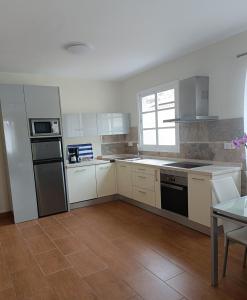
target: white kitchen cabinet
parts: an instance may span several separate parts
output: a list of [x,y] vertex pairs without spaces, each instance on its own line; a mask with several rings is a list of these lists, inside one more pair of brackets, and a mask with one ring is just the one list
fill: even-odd
[[98,135],[106,135],[123,134],[127,134],[129,131],[130,122],[129,115],[128,113],[100,113],[98,114],[97,115],[97,121]]
[[24,93],[26,106],[27,118],[60,118],[61,114],[60,103],[59,87],[34,86],[24,86]]
[[116,168],[114,163],[106,163],[108,164],[104,164],[96,165],[96,175],[97,189],[97,193],[98,197],[108,196],[111,195],[116,194]]
[[63,123],[63,133],[64,137],[68,138],[81,137],[96,136],[97,134],[97,121],[96,114],[90,113],[74,113],[72,114],[64,114],[62,119]]
[[117,190],[118,194],[122,195],[129,198],[132,198],[133,194],[132,181],[132,168],[131,164],[120,162],[122,163],[117,163]]
[[232,177],[235,182],[236,186],[240,189],[240,172],[233,172],[225,174],[216,176],[192,174],[189,174],[188,179],[188,215],[189,219],[205,226],[210,227],[210,207],[215,201],[214,195],[212,191],[211,181],[209,180],[227,177]]
[[97,198],[96,179],[95,165],[91,165],[93,166],[85,166],[81,167],[69,168],[67,170],[67,182],[69,198],[69,203],[73,203],[87,200]]
[[153,191],[147,190],[147,189],[134,186],[133,191],[133,199],[137,200],[138,201],[151,206],[155,206],[155,193]]

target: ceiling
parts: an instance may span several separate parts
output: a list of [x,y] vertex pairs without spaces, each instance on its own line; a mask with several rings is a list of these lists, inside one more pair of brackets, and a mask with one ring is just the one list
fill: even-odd
[[[246,0],[146,0],[0,0],[0,72],[14,72],[44,74],[59,76],[109,80],[121,79],[163,62],[173,59],[247,29],[247,4]],[[66,43],[78,41],[90,43],[94,46],[94,50],[81,56],[66,52],[63,47]]]

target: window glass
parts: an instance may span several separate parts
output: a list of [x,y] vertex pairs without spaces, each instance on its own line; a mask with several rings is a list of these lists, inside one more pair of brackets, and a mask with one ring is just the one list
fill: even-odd
[[176,144],[175,133],[175,128],[166,128],[164,129],[159,129],[158,132],[158,141],[159,145],[174,145]]
[[147,95],[149,96],[142,97],[142,103],[141,108],[142,106],[142,112],[147,112],[156,110],[155,109],[155,94],[151,94],[153,95]]
[[143,130],[143,144],[146,145],[156,145],[156,131],[155,129],[153,130]]
[[163,109],[167,107],[166,105],[168,105],[167,103],[176,101],[175,100],[175,91],[174,89],[171,89],[167,90],[157,93],[157,99],[158,109]]
[[142,115],[142,120],[144,130],[146,128],[154,128],[156,127],[156,123],[155,112],[150,112],[152,113],[146,113]]
[[[175,109],[168,109],[170,110],[166,110],[158,111],[158,127],[165,127],[167,124],[167,122],[163,122],[163,121],[173,119],[175,119]],[[169,121],[168,125],[171,126],[171,124]]]

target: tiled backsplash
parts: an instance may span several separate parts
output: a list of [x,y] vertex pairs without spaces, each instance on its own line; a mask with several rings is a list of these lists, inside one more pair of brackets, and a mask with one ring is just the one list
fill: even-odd
[[[160,152],[141,152],[142,154],[149,155],[171,157],[191,159],[197,159],[230,162],[243,162],[245,159],[245,149],[237,150],[224,150],[224,142],[229,142],[236,137],[242,135],[244,131],[244,123],[243,118],[234,118],[230,119],[226,119],[210,121],[204,121],[188,123],[179,123],[180,145],[180,153]],[[110,154],[137,153],[138,129],[137,127],[131,127],[129,135],[102,136],[102,154],[106,155]],[[133,146],[128,146],[129,141],[133,142]]]

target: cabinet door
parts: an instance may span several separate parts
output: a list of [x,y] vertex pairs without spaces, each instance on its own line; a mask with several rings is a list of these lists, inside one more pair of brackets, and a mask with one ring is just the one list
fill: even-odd
[[118,163],[117,166],[117,188],[118,194],[122,195],[129,198],[132,198],[133,193],[132,184],[132,167],[126,164],[120,163]]
[[81,130],[82,136],[88,137],[91,136],[97,136],[97,114],[89,113],[84,113],[80,115],[81,117]]
[[95,167],[96,166],[88,166],[84,167],[79,167],[71,168],[67,169],[68,192],[69,194],[69,202],[72,203],[83,201],[95,198],[97,198],[96,188]]
[[23,86],[11,85],[0,85],[0,95],[1,109],[4,129],[5,145],[8,166],[8,170],[12,203],[14,218],[16,223],[31,220],[38,217],[36,194],[32,160],[31,145],[28,136],[26,113],[23,90]]
[[125,113],[99,113],[101,114],[97,114],[97,122],[98,134],[101,135],[106,135],[123,134],[127,134],[129,131],[129,114]]
[[116,173],[115,164],[111,163],[108,164],[96,165],[96,173],[97,189],[97,193],[98,197],[101,197],[116,194]]
[[63,135],[64,137],[69,138],[80,137],[81,135],[81,129],[80,114],[64,114],[62,119],[63,125]]
[[210,178],[207,176],[203,176],[199,175],[189,174],[188,187],[188,213],[189,219],[196,222],[206,226],[210,227],[210,209],[212,201],[212,191],[210,182]]
[[60,118],[61,113],[60,106],[60,100],[59,91],[58,87],[33,86],[24,86],[24,91],[26,107],[27,115],[28,118]]

